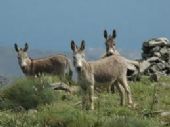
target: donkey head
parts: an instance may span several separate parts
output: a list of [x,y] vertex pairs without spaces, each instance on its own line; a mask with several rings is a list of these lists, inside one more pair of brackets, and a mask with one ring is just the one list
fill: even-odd
[[106,50],[106,55],[109,56],[115,53],[116,49],[115,45],[116,45],[115,39],[116,37],[116,30],[113,30],[113,31],[112,35],[108,35],[106,30],[104,30],[104,37],[106,41],[105,40]]
[[25,69],[28,65],[30,61],[30,60],[27,53],[28,48],[28,44],[26,43],[25,42],[25,47],[23,48],[18,48],[18,46],[15,42],[14,47],[17,53],[18,61],[19,64],[22,69]]
[[71,44],[71,48],[73,52],[73,63],[75,67],[77,70],[77,71],[81,71],[82,67],[83,67],[83,63],[85,60],[85,55],[84,51],[85,47],[85,43],[84,39],[81,43],[81,45],[79,49],[78,47],[72,39]]

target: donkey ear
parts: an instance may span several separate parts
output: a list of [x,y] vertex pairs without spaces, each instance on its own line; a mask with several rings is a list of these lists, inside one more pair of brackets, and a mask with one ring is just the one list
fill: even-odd
[[25,48],[22,50],[27,51],[28,49],[28,43],[25,43]]
[[74,52],[75,51],[77,46],[76,45],[74,41],[72,39],[71,44],[71,48]]
[[18,46],[15,42],[14,47],[17,53],[19,51]]
[[104,38],[107,39],[107,35],[108,37],[107,33],[107,32],[108,31],[104,30]]
[[80,49],[83,51],[85,48],[85,42],[86,41],[82,40]]
[[116,38],[116,30],[114,28],[112,35],[113,38]]

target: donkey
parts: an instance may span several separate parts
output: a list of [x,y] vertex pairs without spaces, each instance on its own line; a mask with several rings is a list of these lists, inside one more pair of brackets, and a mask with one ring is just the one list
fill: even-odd
[[116,40],[115,42],[116,36],[116,30],[113,30],[112,35],[109,35],[109,37],[106,30],[104,30],[104,38],[106,39],[105,43],[106,49],[106,54],[102,57],[107,57],[113,55],[113,54],[120,55],[120,54],[116,49]]
[[69,75],[69,78],[71,78],[72,71],[71,70],[69,59],[66,56],[62,55],[57,55],[49,57],[38,59],[33,59],[29,57],[27,52],[28,50],[28,45],[26,42],[24,48],[18,48],[18,46],[15,42],[14,47],[17,53],[18,58],[18,62],[21,69],[26,76],[37,76],[45,73],[46,74],[55,74],[59,76],[64,77],[66,73],[67,74]]
[[[113,30],[112,35],[109,35],[109,37],[106,30],[104,30],[104,34],[106,49],[106,53],[103,57],[103,58],[108,57],[112,55],[120,55],[118,51],[116,49],[116,39],[115,41],[116,37],[116,30]],[[127,75],[129,80],[131,80],[131,77],[134,77],[135,74],[137,76],[139,72],[139,68],[140,64],[138,61],[131,60],[124,58],[127,63],[128,67]]]
[[121,57],[117,55],[115,55],[108,57],[104,59],[100,59],[95,61],[86,61],[85,58],[85,52],[84,54],[85,46],[85,41],[82,41],[79,49],[77,45],[76,45],[74,41],[71,41],[71,48],[73,52],[73,64],[77,72],[78,76],[78,83],[79,83],[82,90],[82,108],[94,110],[94,88],[99,86],[100,85],[109,84],[110,88],[112,84],[116,84],[116,86],[118,86],[121,99],[121,105],[125,105],[125,93],[126,91],[128,99],[128,103],[131,107],[133,105],[133,101],[132,100],[130,87],[128,86],[126,74],[127,72],[127,68],[126,61]]

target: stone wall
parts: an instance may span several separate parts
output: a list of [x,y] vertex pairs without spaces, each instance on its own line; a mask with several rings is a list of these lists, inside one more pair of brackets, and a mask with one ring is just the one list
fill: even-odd
[[142,51],[141,69],[144,73],[145,75],[160,74],[166,75],[170,75],[170,44],[168,39],[163,37],[159,38],[156,38],[148,40],[143,43],[142,49],[143,53]]

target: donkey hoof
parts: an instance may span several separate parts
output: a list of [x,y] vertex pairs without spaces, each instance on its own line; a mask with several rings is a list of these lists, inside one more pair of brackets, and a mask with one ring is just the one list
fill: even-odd
[[92,105],[91,110],[94,110],[94,106],[93,107]]
[[131,103],[127,105],[129,106],[127,107],[132,108],[136,108],[137,104],[135,103]]

